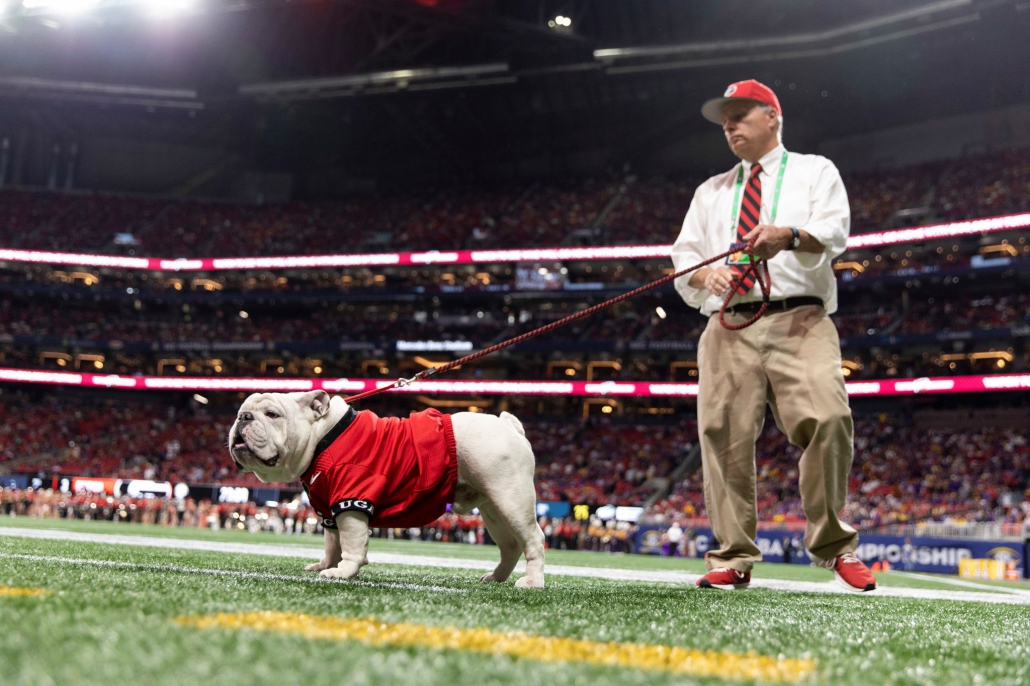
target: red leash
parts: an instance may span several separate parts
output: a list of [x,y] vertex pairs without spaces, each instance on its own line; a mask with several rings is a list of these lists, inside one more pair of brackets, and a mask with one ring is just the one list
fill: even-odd
[[731,289],[719,311],[719,320],[724,329],[736,331],[749,327],[760,319],[768,309],[771,287],[771,277],[765,260],[756,261],[753,255],[747,251],[750,260],[747,268],[738,276],[738,280],[743,279],[752,274],[759,284],[763,295],[762,303],[758,310],[752,317],[742,324],[734,325],[728,324],[725,319],[726,311],[735,291]]
[[680,277],[726,258],[735,253],[744,252],[749,256],[749,265],[737,279],[752,274],[760,285],[763,295],[763,302],[756,314],[743,324],[731,325],[725,322],[725,312],[736,290],[731,288],[720,310],[719,321],[728,330],[740,330],[753,324],[764,314],[768,306],[771,284],[767,265],[753,256],[751,243],[736,243],[727,251],[704,261],[598,304],[536,329],[437,367],[424,370],[409,379],[400,379],[388,385],[345,398],[348,404],[395,388],[407,386],[418,381],[422,381],[508,347],[523,342],[592,314],[598,311],[674,280]]

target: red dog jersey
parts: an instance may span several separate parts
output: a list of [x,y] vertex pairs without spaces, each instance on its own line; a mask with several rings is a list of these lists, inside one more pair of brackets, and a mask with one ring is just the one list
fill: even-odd
[[347,413],[318,444],[311,464],[300,480],[316,513],[323,518],[323,527],[336,528],[335,517],[343,511],[354,510],[368,514],[371,526],[393,528],[419,527],[434,521],[446,511],[446,505],[453,501],[457,480],[456,445],[450,416],[433,409],[413,413],[406,419],[393,417],[381,418],[370,411],[356,412],[350,407]]

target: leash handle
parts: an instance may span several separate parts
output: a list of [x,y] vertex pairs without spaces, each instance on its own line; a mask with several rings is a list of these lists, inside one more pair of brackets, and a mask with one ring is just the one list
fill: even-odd
[[743,281],[749,275],[753,275],[760,286],[763,296],[762,304],[754,315],[742,324],[729,324],[726,320],[726,314],[729,304],[736,292],[734,288],[731,288],[719,311],[719,322],[726,330],[737,331],[749,327],[760,319],[768,310],[771,290],[771,277],[766,260],[756,260],[752,254],[748,252],[750,259],[748,267],[737,277],[736,281]]
[[[730,330],[743,329],[757,321],[764,313],[768,306],[771,283],[764,260],[757,260],[753,254],[753,241],[735,243],[727,251],[677,272],[670,274],[630,291],[541,327],[437,367],[424,370],[407,379],[400,379],[388,385],[367,391],[345,398],[348,404],[397,388],[406,386],[422,381],[503,349],[528,340],[657,287],[726,258],[735,253],[744,251],[750,258],[750,270],[754,271],[757,280],[761,284],[763,293],[763,304],[758,313],[743,325],[729,325],[724,320],[723,314],[734,292],[730,293],[720,311],[720,321],[724,327]],[[764,282],[756,268],[760,261],[765,272]]]

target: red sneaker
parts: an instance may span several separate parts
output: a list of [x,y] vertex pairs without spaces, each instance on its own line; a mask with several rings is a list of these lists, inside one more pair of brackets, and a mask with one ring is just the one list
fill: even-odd
[[720,568],[711,571],[699,579],[695,584],[700,588],[714,588],[722,590],[742,590],[748,588],[751,576],[750,572],[742,573],[736,570],[727,568]]
[[831,567],[839,584],[848,591],[859,593],[875,590],[877,586],[875,578],[864,563],[853,553],[846,553],[836,557],[833,561]]

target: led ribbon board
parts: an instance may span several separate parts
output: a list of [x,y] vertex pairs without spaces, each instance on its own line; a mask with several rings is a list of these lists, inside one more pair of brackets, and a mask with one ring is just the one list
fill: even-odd
[[[0,382],[16,382],[72,386],[172,391],[283,392],[322,390],[331,393],[358,393],[390,385],[393,381],[380,379],[318,378],[175,377],[151,376],[130,376],[6,368],[0,368]],[[416,382],[390,392],[451,395],[473,394],[494,395],[510,394],[600,397],[697,397],[698,383],[651,382],[515,381],[453,380]],[[856,381],[845,383],[851,397],[965,393],[1030,390],[1030,373]]]
[[[0,261],[171,272],[203,272],[283,269],[448,265],[532,262],[553,262],[669,258],[673,245],[648,245],[595,247],[564,247],[529,249],[473,250],[326,255],[216,258],[151,258],[8,249],[0,249]],[[1030,228],[1030,213],[961,221],[857,235],[848,239],[848,249],[870,248],[897,244],[932,241],[972,235]]]

